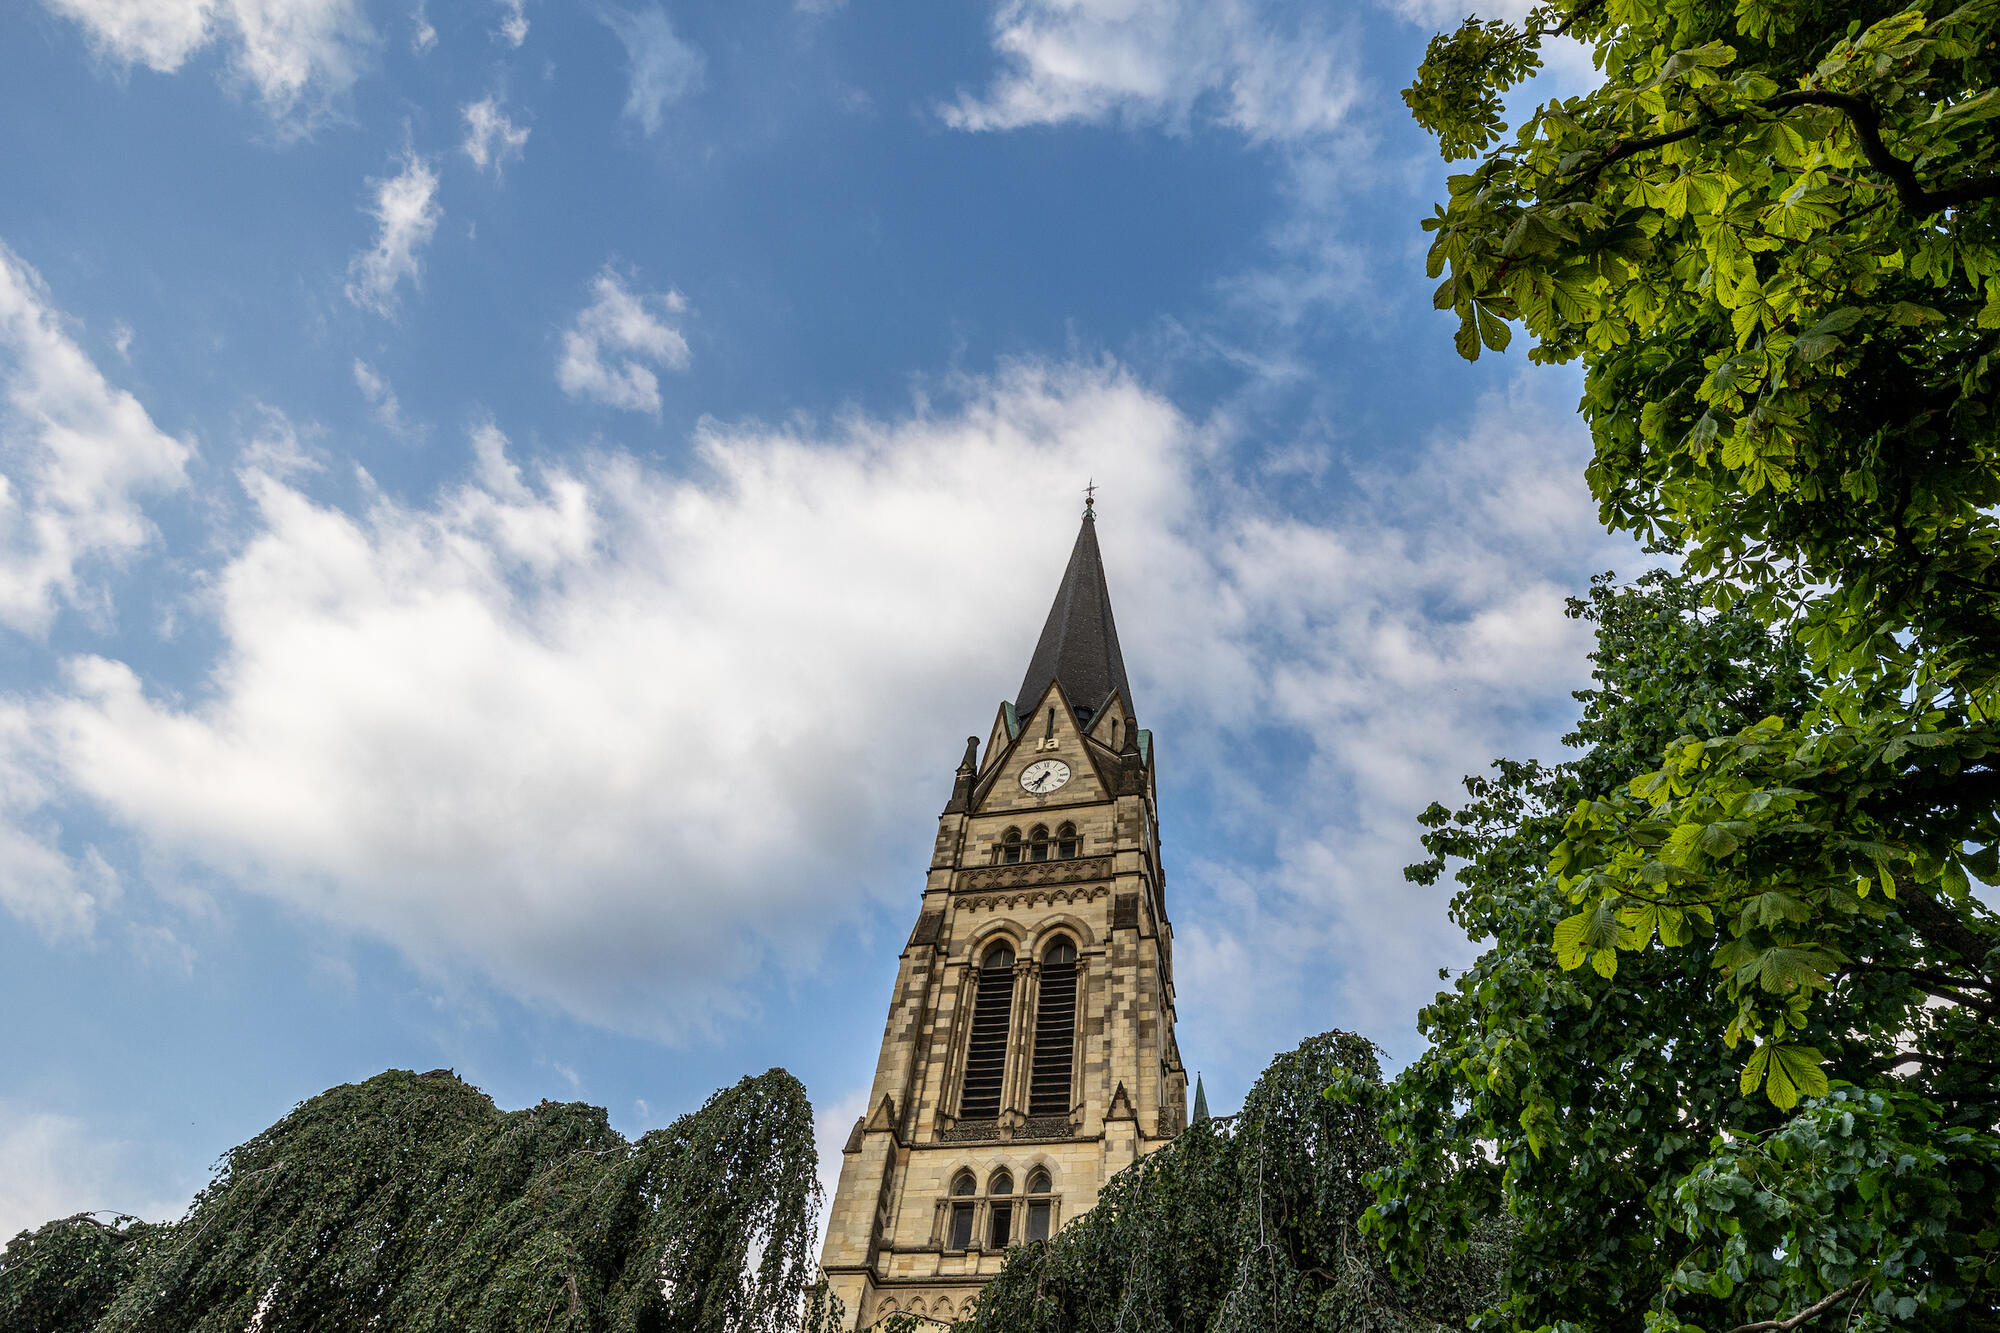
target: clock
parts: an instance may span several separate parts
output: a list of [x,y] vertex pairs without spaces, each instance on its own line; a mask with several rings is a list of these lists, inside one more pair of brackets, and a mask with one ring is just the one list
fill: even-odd
[[1047,794],[1060,788],[1070,780],[1071,770],[1065,762],[1055,759],[1044,759],[1031,764],[1022,771],[1019,781],[1022,788],[1030,793]]

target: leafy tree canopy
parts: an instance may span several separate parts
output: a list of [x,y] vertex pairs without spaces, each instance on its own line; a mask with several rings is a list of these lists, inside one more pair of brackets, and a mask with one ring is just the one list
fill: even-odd
[[[1388,1158],[1370,1099],[1381,1084],[1374,1049],[1364,1038],[1332,1031],[1278,1057],[1254,1086],[1236,1118],[1193,1124],[1172,1143],[1113,1177],[1090,1212],[1065,1226],[1052,1240],[1021,1245],[982,1296],[970,1328],[1005,1333],[1110,1333],[1114,1330],[1183,1330],[1213,1333],[1416,1333],[1456,1326],[1497,1295],[1497,1248],[1486,1234],[1467,1254],[1435,1256],[1421,1283],[1404,1283],[1391,1276],[1383,1256],[1356,1228],[1373,1197],[1364,1178]],[[1322,1095],[1330,1084],[1360,1089],[1355,1100],[1333,1100]]]
[[1788,1112],[1739,1074],[1740,1058],[1718,1037],[1737,1010],[1698,916],[1676,945],[1620,953],[1616,969],[1569,965],[1552,943],[1572,907],[1561,881],[1544,870],[1579,805],[1687,734],[1728,735],[1771,717],[1791,727],[1817,707],[1803,649],[1738,606],[1716,614],[1691,580],[1658,570],[1621,589],[1603,577],[1569,610],[1596,628],[1595,675],[1565,764],[1500,761],[1491,777],[1467,778],[1468,804],[1426,812],[1428,860],[1407,873],[1425,884],[1457,864],[1453,919],[1488,948],[1419,1018],[1432,1047],[1391,1085],[1384,1122],[1397,1158],[1376,1177],[1380,1200],[1365,1225],[1388,1243],[1406,1272],[1422,1264],[1418,1244],[1437,1245],[1478,1219],[1511,1213],[1517,1224],[1497,1327],[1639,1328],[1646,1320],[1716,1331],[1796,1313],[1837,1292],[1855,1326],[1978,1327],[1980,1291],[1993,1281],[2000,1199],[2000,1143],[1990,1134],[1996,1039],[1977,1011],[1938,1004],[1898,967],[1926,947],[1903,913],[1876,899],[1870,967],[1847,967],[1801,1030],[1844,1085],[1822,1102]]
[[775,1069],[716,1094],[698,1111],[630,1143],[610,1128],[601,1108],[552,1102],[508,1114],[448,1072],[393,1071],[321,1094],[228,1155],[182,1221],[167,1226],[72,1217],[17,1236],[0,1255],[0,1327],[20,1333],[342,1333],[363,1328],[405,1333],[453,1330],[643,1331],[792,1329],[812,1270],[811,1246],[819,1196],[810,1106],[798,1081]]
[[[1881,911],[1907,918],[1926,946],[1904,977],[1990,1017],[1997,998],[1994,919],[1968,893],[2000,871],[2000,731],[1992,721],[2000,693],[2000,440],[1996,439],[1993,353],[2000,344],[2000,53],[1993,38],[2000,0],[1932,12],[1850,0],[1566,0],[1533,11],[1524,28],[1475,21],[1436,41],[1406,100],[1451,157],[1478,157],[1429,221],[1438,305],[1458,312],[1462,353],[1506,346],[1516,321],[1532,335],[1536,360],[1582,359],[1595,456],[1588,475],[1606,523],[1677,550],[1717,607],[1734,604],[1798,637],[1820,679],[1819,708],[1800,720],[1761,719],[1733,734],[1692,733],[1580,807],[1551,861],[1575,907],[1556,943],[1567,964],[1615,971],[1622,954],[1656,946],[1709,948],[1736,1004],[1721,1031],[1731,1046],[1748,1041],[1741,1077],[1783,1107],[1827,1086],[1822,1052],[1797,1037],[1811,1007],[1868,955]],[[1605,79],[1593,93],[1544,105],[1503,142],[1500,94],[1538,64],[1541,42],[1558,31],[1590,42]]]
[[[1581,361],[1595,454],[1588,475],[1604,522],[1676,553],[1709,617],[1687,604],[1638,641],[1621,639],[1599,599],[1599,687],[1581,733],[1585,758],[1561,772],[1505,764],[1461,812],[1433,811],[1429,877],[1460,857],[1459,919],[1496,948],[1425,1016],[1439,1047],[1400,1088],[1393,1119],[1403,1158],[1385,1177],[1375,1223],[1408,1268],[1424,1228],[1504,1206],[1523,1219],[1508,1318],[1579,1325],[1797,1328],[1816,1318],[1861,1327],[1995,1327],[2000,926],[1974,887],[2000,878],[2000,736],[1993,719],[2000,682],[2000,462],[1992,356],[2000,340],[1999,0],[1906,11],[1876,0],[1556,0],[1515,25],[1478,20],[1434,41],[1406,101],[1449,158],[1475,159],[1428,222],[1438,305],[1458,315],[1461,353],[1503,348],[1522,327],[1537,361]],[[1603,80],[1590,94],[1547,103],[1509,135],[1502,101],[1559,33],[1589,44]],[[1769,702],[1694,715],[1640,704],[1647,671],[1696,684],[1738,659],[1756,668]],[[1741,660],[1727,640],[1745,626],[1788,636],[1812,679],[1801,692],[1778,645]]]

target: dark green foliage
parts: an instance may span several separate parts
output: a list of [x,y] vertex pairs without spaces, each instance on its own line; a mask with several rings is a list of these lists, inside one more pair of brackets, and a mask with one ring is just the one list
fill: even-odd
[[797,1081],[777,1069],[718,1093],[700,1110],[630,1143],[611,1129],[601,1108],[552,1102],[509,1114],[444,1070],[420,1076],[400,1070],[326,1092],[229,1154],[184,1220],[125,1238],[89,1236],[74,1218],[16,1238],[0,1258],[0,1328],[17,1329],[16,1312],[46,1312],[34,1333],[240,1333],[254,1321],[261,1333],[374,1329],[395,1333],[477,1330],[656,1333],[790,1328],[811,1271],[812,1229],[818,1201],[810,1107]]
[[[1373,1046],[1362,1038],[1334,1031],[1274,1060],[1234,1118],[1190,1126],[1174,1143],[1113,1177],[1092,1211],[1066,1226],[1051,1241],[1021,1246],[982,1297],[970,1327],[987,1333],[1109,1333],[1113,1330],[1205,1330],[1209,1333],[1426,1330],[1457,1325],[1497,1294],[1491,1244],[1439,1261],[1419,1284],[1400,1284],[1356,1225],[1373,1198],[1365,1177],[1388,1157],[1370,1101],[1381,1085]],[[1344,1100],[1324,1095],[1330,1084],[1348,1090]]]
[[[1584,693],[1574,761],[1555,766],[1501,762],[1494,777],[1468,779],[1469,805],[1426,812],[1428,860],[1407,873],[1425,884],[1457,861],[1453,919],[1490,948],[1419,1019],[1434,1046],[1392,1084],[1385,1123],[1398,1157],[1379,1177],[1380,1203],[1368,1222],[1412,1272],[1429,1248],[1497,1214],[1518,1221],[1500,1327],[1638,1328],[1648,1318],[1716,1330],[1799,1309],[1859,1281],[1855,1327],[1982,1327],[1975,1293],[1993,1281],[2000,1182],[1992,1133],[1995,1037],[1973,1012],[1935,1005],[1896,965],[1922,949],[1906,914],[1886,909],[1866,918],[1868,966],[1847,971],[1807,1017],[1802,1038],[1827,1054],[1834,1077],[1875,1089],[1789,1115],[1738,1074],[1741,1056],[1718,1038],[1738,1009],[1707,947],[1620,951],[1614,969],[1565,968],[1548,944],[1573,906],[1545,864],[1564,840],[1574,807],[1689,734],[1727,734],[1769,717],[1790,725],[1810,713],[1817,682],[1802,670],[1803,653],[1741,609],[1705,613],[1701,587],[1658,571],[1621,590],[1602,578],[1571,612],[1596,624],[1595,688]],[[1729,938],[1730,923],[1695,920],[1685,928],[1694,939]]]
[[165,1228],[121,1214],[106,1224],[90,1214],[80,1214],[20,1235],[0,1255],[0,1328],[12,1333],[64,1333],[68,1330],[88,1328],[128,1282],[149,1241]]
[[[2000,1328],[2000,1213],[1991,1163],[2000,1140],[2000,922],[1974,886],[2000,882],[2000,180],[2000,0],[1903,7],[1901,0],[1551,0],[1515,24],[1473,23],[1434,43],[1407,101],[1448,158],[1478,158],[1428,220],[1436,305],[1458,316],[1457,349],[1471,359],[1526,330],[1533,361],[1581,361],[1595,454],[1587,475],[1605,524],[1671,547],[1710,605],[1791,635],[1811,665],[1812,708],[1691,720],[1675,735],[1643,707],[1628,710],[1651,754],[1599,734],[1606,760],[1576,785],[1518,765],[1437,829],[1434,854],[1468,857],[1460,918],[1498,943],[1474,976],[1426,1015],[1440,1046],[1402,1087],[1404,1161],[1385,1183],[1380,1225],[1393,1244],[1412,1248],[1461,1208],[1476,1217],[1503,1205],[1525,1219],[1511,1319],[1668,1328]],[[1499,97],[1529,72],[1556,31],[1589,43],[1603,78],[1588,94],[1542,105],[1506,136]],[[1565,1227],[1592,1242],[1573,1258],[1560,1250]],[[1500,1146],[1500,1162],[1481,1166],[1478,1135]]]

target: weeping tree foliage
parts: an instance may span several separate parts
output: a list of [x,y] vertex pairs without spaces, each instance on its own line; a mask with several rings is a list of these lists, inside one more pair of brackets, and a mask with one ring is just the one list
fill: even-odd
[[[1250,1091],[1239,1116],[1190,1126],[1173,1143],[1121,1172],[1108,1183],[1095,1206],[1048,1241],[1019,1246],[981,1298],[969,1327],[986,1333],[1109,1333],[1113,1330],[1200,1330],[1210,1333],[1274,1333],[1311,1330],[1395,1333],[1463,1326],[1468,1315],[1498,1296],[1491,1237],[1462,1254],[1436,1256],[1421,1282],[1406,1284],[1392,1277],[1381,1253],[1356,1227],[1374,1197],[1365,1180],[1388,1157],[1369,1098],[1381,1086],[1374,1048],[1363,1038],[1333,1031],[1278,1057]],[[1329,1099],[1325,1090],[1336,1085],[1357,1090],[1350,1100]]]
[[602,1108],[549,1102],[509,1114],[448,1072],[393,1071],[321,1094],[228,1155],[181,1222],[160,1226],[70,1218],[18,1236],[0,1254],[0,1327],[15,1333],[275,1333],[369,1329],[408,1333],[454,1330],[630,1331],[791,1329],[812,1272],[811,1240],[819,1199],[810,1106],[798,1081],[775,1069],[716,1094],[699,1110],[630,1143],[612,1129]]

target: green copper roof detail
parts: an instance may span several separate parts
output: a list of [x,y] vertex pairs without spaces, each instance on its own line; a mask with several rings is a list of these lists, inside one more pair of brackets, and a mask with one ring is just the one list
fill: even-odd
[[1190,1123],[1199,1124],[1206,1122],[1211,1118],[1205,1095],[1205,1090],[1199,1072],[1197,1078],[1197,1083]]

